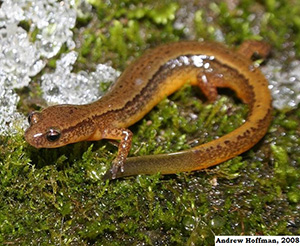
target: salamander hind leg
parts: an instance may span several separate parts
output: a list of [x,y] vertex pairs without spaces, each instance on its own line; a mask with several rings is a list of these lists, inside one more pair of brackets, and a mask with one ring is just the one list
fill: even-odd
[[214,68],[214,73],[210,73],[208,72],[202,73],[197,76],[197,84],[200,88],[209,101],[212,102],[216,100],[218,95],[217,88],[229,88],[235,92],[238,98],[242,100],[243,102],[247,104],[251,103],[252,99],[253,99],[253,95],[251,91],[251,87],[247,86],[246,79],[233,70],[228,68],[223,68],[216,66]]
[[117,174],[119,170],[124,173],[124,164],[127,157],[129,153],[131,147],[132,137],[132,133],[129,129],[121,128],[115,128],[106,130],[102,137],[108,139],[120,140],[118,147],[118,151],[117,156],[112,163],[111,171],[112,177],[112,179],[115,179]]
[[220,87],[220,84],[222,84],[223,80],[224,79],[220,78],[216,75],[211,74],[207,73],[202,73],[197,76],[197,84],[198,86],[202,91],[206,97],[210,102],[214,102],[217,98],[218,94],[217,87]]

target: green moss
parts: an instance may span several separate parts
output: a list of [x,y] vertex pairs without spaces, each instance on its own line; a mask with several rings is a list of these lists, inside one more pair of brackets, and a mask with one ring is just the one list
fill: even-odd
[[[125,179],[103,182],[100,177],[109,167],[118,149],[106,141],[91,143],[80,143],[53,150],[36,150],[26,144],[21,133],[14,137],[0,137],[0,240],[1,244],[34,245],[158,245],[213,245],[214,235],[296,235],[300,233],[299,214],[299,158],[300,140],[299,132],[300,108],[287,112],[275,111],[272,126],[264,139],[249,151],[209,170],[171,175],[138,176]],[[75,35],[80,44],[78,68],[93,69],[96,63],[111,61],[116,68],[123,70],[131,60],[139,55],[149,46],[185,38],[183,30],[173,29],[174,16],[183,3],[175,1],[128,1],[118,3],[110,1],[90,1],[93,5],[92,18],[80,23],[80,29],[74,28]],[[163,101],[141,121],[130,128],[135,133],[130,156],[173,152],[212,140],[233,130],[243,123],[248,111],[247,107],[236,101],[232,95],[219,97],[212,105],[201,99],[203,95],[189,86],[181,90]],[[290,1],[268,1],[262,4],[248,0],[242,0],[233,10],[218,1],[203,1],[200,9],[196,6],[194,21],[195,27],[194,34],[197,38],[214,39],[220,30],[228,44],[251,38],[269,40],[274,49],[273,55],[287,45],[299,54],[299,7]],[[263,16],[260,25],[261,31],[257,32],[256,16]]]

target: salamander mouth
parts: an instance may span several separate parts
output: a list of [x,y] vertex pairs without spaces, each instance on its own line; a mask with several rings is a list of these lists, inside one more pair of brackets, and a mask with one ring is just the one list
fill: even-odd
[[25,132],[25,140],[32,146],[36,148],[42,148],[41,145],[41,141],[43,137],[42,136],[43,134],[42,133],[38,134],[32,134],[31,132],[31,128],[28,128]]

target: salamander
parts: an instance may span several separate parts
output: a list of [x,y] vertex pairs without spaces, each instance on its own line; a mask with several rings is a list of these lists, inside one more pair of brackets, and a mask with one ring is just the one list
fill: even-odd
[[[255,52],[264,58],[269,52],[269,46],[262,42],[256,41],[244,41],[236,51],[219,43],[213,42],[182,41],[163,45],[147,51],[127,68],[110,88],[107,93],[98,100],[92,103],[83,105],[57,105],[48,107],[39,112],[31,112],[28,117],[30,125],[25,132],[25,139],[31,145],[37,148],[55,148],[81,141],[96,141],[102,139],[119,140],[118,152],[110,170],[105,174],[104,178],[113,178],[141,174],[152,174],[156,173],[169,174],[198,170],[210,167],[232,158],[250,149],[266,134],[270,123],[272,114],[271,97],[268,87],[268,82],[257,66],[253,64],[251,57]],[[246,120],[240,127],[219,138],[190,149],[168,154],[150,155],[127,158],[131,145],[133,133],[127,128],[141,119],[156,105],[164,98],[175,92],[187,83],[200,88],[209,101],[215,101],[218,95],[217,88],[225,87],[233,90],[239,99],[249,107],[249,112]]]

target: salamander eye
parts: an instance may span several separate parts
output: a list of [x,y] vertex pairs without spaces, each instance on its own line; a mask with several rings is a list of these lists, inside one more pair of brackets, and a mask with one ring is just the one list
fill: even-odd
[[36,112],[31,112],[28,116],[28,121],[30,125],[36,124],[38,122],[40,115],[40,113]]
[[47,131],[46,136],[47,140],[50,142],[54,142],[58,140],[60,138],[61,134],[60,130],[55,128],[51,128]]

